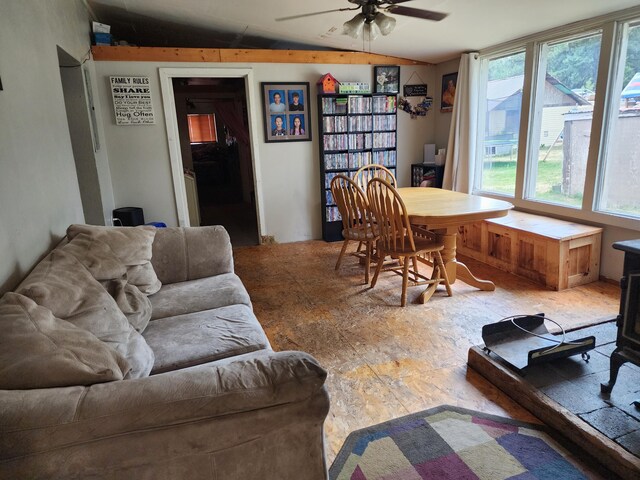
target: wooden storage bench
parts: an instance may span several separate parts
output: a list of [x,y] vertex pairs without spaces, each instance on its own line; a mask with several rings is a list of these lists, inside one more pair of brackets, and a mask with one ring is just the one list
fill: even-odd
[[504,270],[533,280],[555,290],[560,290],[596,281],[599,277],[599,270],[602,229],[547,217],[515,211],[510,211],[506,217],[485,220],[459,227],[458,233],[457,250],[460,254],[465,255]]

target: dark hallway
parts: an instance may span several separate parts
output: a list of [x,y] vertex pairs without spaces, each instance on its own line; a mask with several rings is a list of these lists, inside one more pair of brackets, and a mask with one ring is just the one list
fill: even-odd
[[234,246],[259,244],[255,204],[254,181],[248,130],[247,108],[244,78],[180,78],[173,80],[181,142],[181,147],[187,197],[193,199],[189,204],[189,215],[192,225],[223,225],[229,233]]

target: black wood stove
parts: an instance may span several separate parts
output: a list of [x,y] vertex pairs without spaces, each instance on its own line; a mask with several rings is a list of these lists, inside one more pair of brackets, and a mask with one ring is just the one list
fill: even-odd
[[[640,366],[640,239],[614,243],[612,248],[625,251],[623,277],[620,282],[621,290],[620,312],[617,318],[617,337],[616,348],[610,357],[610,378],[608,382],[601,384],[601,392],[610,394],[617,379],[619,370],[624,363],[631,362]],[[637,408],[640,403],[635,401]]]

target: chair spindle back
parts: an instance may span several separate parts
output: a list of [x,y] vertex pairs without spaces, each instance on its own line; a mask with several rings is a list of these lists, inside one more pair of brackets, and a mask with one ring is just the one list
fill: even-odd
[[370,164],[362,167],[354,174],[354,180],[362,190],[363,192],[367,192],[367,186],[371,179],[376,178],[381,178],[387,181],[391,186],[395,188],[397,184],[396,178],[390,170],[382,165],[374,164]]
[[335,176],[331,182],[331,193],[341,215],[344,230],[355,229],[371,230],[371,214],[365,194],[352,179],[344,175],[340,174]]
[[383,244],[385,251],[404,251],[409,248],[412,252],[416,250],[411,227],[404,203],[395,188],[387,181],[381,178],[372,178],[368,184],[367,193],[369,207],[373,214],[380,235],[379,239]]

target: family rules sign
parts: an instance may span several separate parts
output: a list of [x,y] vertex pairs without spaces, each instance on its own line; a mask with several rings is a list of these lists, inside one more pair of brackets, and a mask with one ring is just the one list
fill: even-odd
[[115,115],[116,125],[134,125],[155,124],[149,80],[149,77],[139,76],[110,76],[110,83]]

